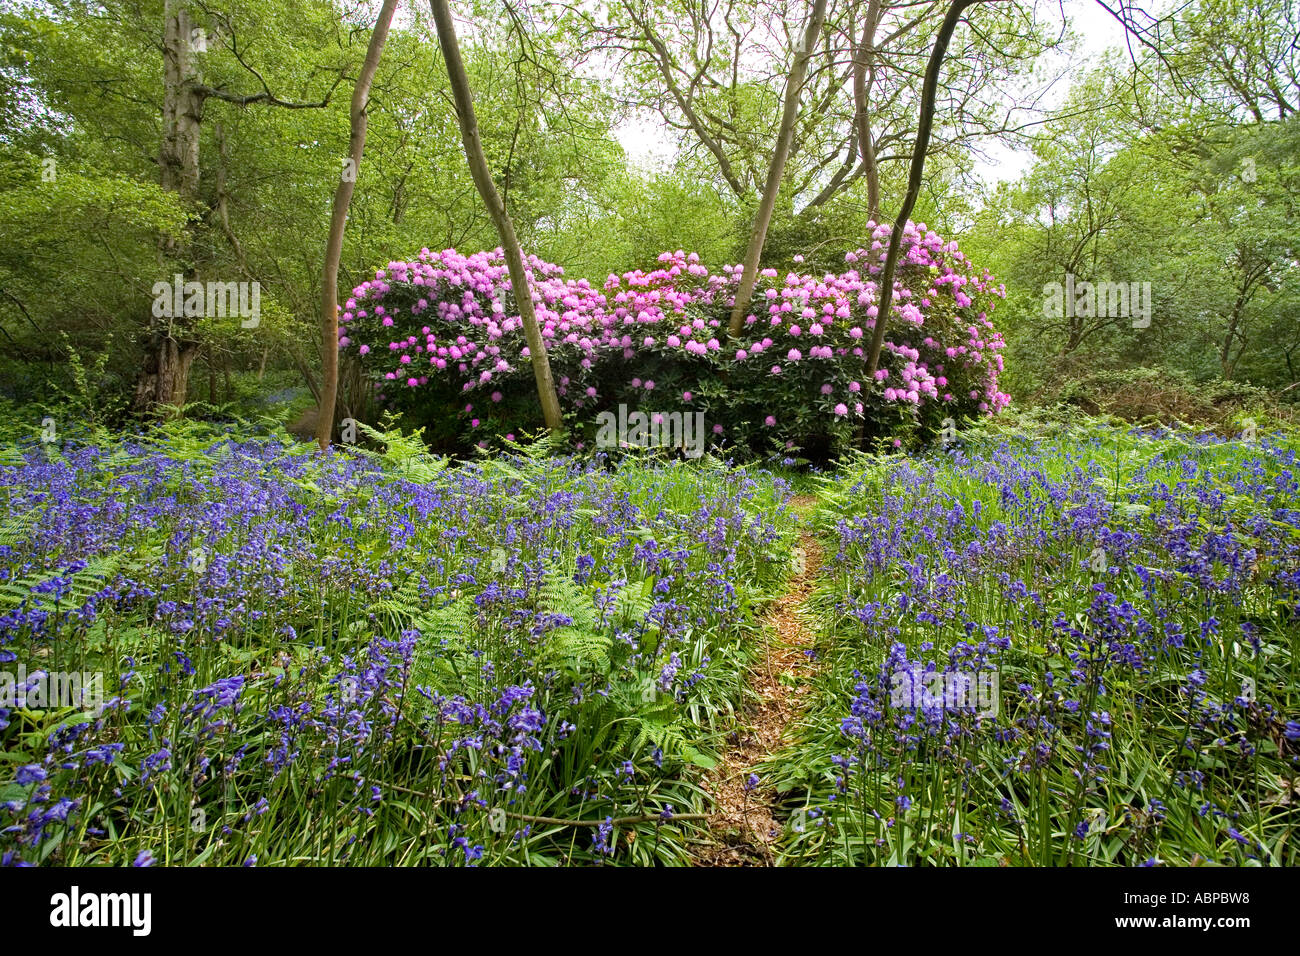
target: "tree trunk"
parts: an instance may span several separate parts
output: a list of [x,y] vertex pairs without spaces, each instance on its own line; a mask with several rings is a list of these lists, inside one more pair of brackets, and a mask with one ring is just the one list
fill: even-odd
[[1242,291],[1238,296],[1232,309],[1220,351],[1221,376],[1223,380],[1228,381],[1232,380],[1236,365],[1244,349],[1239,350],[1236,358],[1232,358],[1232,347],[1239,334],[1240,322],[1246,299],[1246,292]]
[[325,257],[322,290],[321,330],[322,382],[319,411],[316,423],[316,439],[321,451],[328,449],[332,435],[338,391],[338,274],[348,210],[360,168],[367,133],[369,93],[396,7],[396,0],[384,0],[377,22],[372,32],[364,62],[353,91],[350,115],[349,166],[342,171],[335,195]]
[[924,77],[917,136],[911,160],[907,192],[899,213],[893,224],[890,242],[880,285],[880,300],[869,353],[867,375],[872,378],[877,369],[893,298],[893,281],[901,246],[903,230],[919,195],[925,159],[932,128],[939,75],[949,42],[964,11],[979,0],[953,0],[938,31]]
[[[471,90],[459,49],[448,0],[429,0],[451,85],[464,146],[472,177],[499,234],[511,279],[511,285],[524,328],[545,422],[554,435],[563,429],[563,420],[544,342],[536,318],[535,310],[519,244],[511,219],[495,186],[479,137]],[[826,0],[817,0],[823,8]]]
[[199,155],[201,122],[204,99],[194,82],[190,53],[191,25],[188,14],[175,0],[166,0],[164,7],[164,85],[162,141],[160,155],[160,184],[164,190],[177,193],[184,203],[198,198],[200,176]]
[[858,140],[868,192],[868,218],[875,223],[879,215],[879,174],[870,119],[869,99],[871,90],[874,85],[876,56],[874,44],[875,34],[881,14],[880,0],[869,1],[861,39],[853,51],[853,91]]
[[[194,232],[202,225],[197,212],[200,178],[200,135],[204,105],[208,97],[244,106],[260,102],[291,108],[326,108],[330,95],[315,103],[289,103],[273,95],[262,82],[263,92],[246,95],[204,85],[194,69],[191,56],[194,31],[182,0],[164,0],[162,136],[159,156],[160,184],[165,191],[176,194],[190,218],[180,237],[164,237],[159,241],[160,264],[168,277],[179,274],[184,282],[196,276]],[[199,346],[191,324],[182,316],[162,317],[149,321],[144,365],[138,377],[133,412],[153,415],[159,405],[183,405],[185,394],[176,384],[185,378],[169,373],[171,350],[183,358]],[[223,176],[218,184],[214,213],[236,253],[242,269],[248,273],[242,249],[229,226],[228,199]],[[225,159],[224,135],[218,136],[223,171]],[[245,70],[262,81],[261,74],[240,61]]]
[[228,159],[227,140],[223,124],[219,122],[214,124],[213,129],[218,148],[218,159],[214,192],[215,197],[212,212],[218,226],[232,248],[241,271],[249,279],[253,279],[242,244],[233,230],[230,220],[230,193],[227,183],[227,179],[229,163]]
[[786,83],[782,115],[777,139],[762,197],[753,224],[745,259],[741,285],[737,291],[728,329],[728,334],[734,337],[740,334],[747,314],[756,280],[761,255],[779,191],[785,164],[789,153],[798,111],[798,103],[812,51],[820,36],[828,0],[816,0]]
[[183,343],[168,336],[159,339],[146,355],[144,367],[137,381],[133,407],[147,409],[170,416],[169,406],[179,409],[185,405],[190,369],[199,352],[199,347],[192,343]]
[[[203,101],[192,81],[190,54],[191,25],[187,12],[174,0],[166,0],[164,7],[164,81],[162,139],[159,157],[161,188],[176,195],[187,208],[199,197],[199,138]],[[167,407],[179,409],[185,405],[189,368],[199,347],[185,335],[182,316],[150,320],[145,359],[137,381],[132,411],[152,415]],[[179,272],[187,279],[193,275],[193,263],[189,261],[192,249],[187,225],[185,237],[165,237],[158,243],[163,261],[177,264],[167,272]]]

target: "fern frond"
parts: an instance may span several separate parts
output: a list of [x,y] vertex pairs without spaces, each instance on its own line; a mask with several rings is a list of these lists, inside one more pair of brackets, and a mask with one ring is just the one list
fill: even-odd
[[32,596],[34,590],[41,585],[58,578],[68,578],[69,586],[58,602],[66,606],[80,605],[85,603],[115,575],[123,563],[123,557],[119,551],[90,560],[82,570],[73,573],[70,577],[63,571],[42,571],[0,585],[0,608],[9,608],[17,606]]

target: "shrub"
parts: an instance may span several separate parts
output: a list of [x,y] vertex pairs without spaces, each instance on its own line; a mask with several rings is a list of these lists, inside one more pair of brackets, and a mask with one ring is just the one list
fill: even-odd
[[1270,431],[1295,427],[1296,417],[1294,410],[1280,403],[1278,396],[1266,389],[1244,383],[1220,380],[1198,383],[1185,372],[1165,367],[1140,367],[1128,369],[1087,371],[1065,376],[1054,388],[1040,390],[1032,404],[1050,405],[1058,403],[1075,407],[1090,415],[1108,415],[1134,424],[1175,426],[1181,424],[1205,429],[1224,435],[1240,434],[1246,421],[1254,421],[1259,429]]
[[[866,381],[866,358],[877,311],[878,283],[890,227],[871,224],[870,248],[847,254],[846,272],[818,277],[797,270],[762,269],[744,331],[733,341],[725,329],[742,271],[738,265],[711,272],[694,253],[664,252],[659,269],[610,275],[603,288],[563,277],[563,269],[530,256],[528,263],[536,308],[558,389],[577,443],[586,445],[596,433],[599,413],[623,406],[646,413],[702,413],[713,443],[756,450],[794,449],[796,442],[833,456],[860,439],[935,431],[944,419],[996,413],[1010,400],[998,388],[1003,343],[989,316],[1004,289],[923,224],[907,226],[890,326],[875,379]],[[495,437],[514,436],[539,424],[534,378],[502,251],[464,254],[424,249],[414,262],[393,261],[355,289],[341,318],[340,347],[361,361],[382,402],[419,422],[445,425],[449,404],[459,409],[459,438],[484,444]]]

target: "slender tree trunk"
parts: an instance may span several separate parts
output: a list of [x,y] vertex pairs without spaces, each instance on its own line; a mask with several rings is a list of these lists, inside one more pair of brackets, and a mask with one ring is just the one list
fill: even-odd
[[[459,49],[452,17],[447,0],[429,0],[454,99],[463,142],[472,177],[499,234],[511,279],[511,284],[524,328],[545,422],[552,433],[559,433],[563,427],[562,416],[545,346],[536,318],[531,288],[528,282],[519,243],[510,217],[494,183],[479,137],[471,90]],[[826,0],[817,0],[823,7]]]
[[767,232],[772,218],[793,136],[799,101],[812,51],[820,37],[828,0],[815,0],[799,49],[786,82],[782,115],[777,140],[760,203],[755,216],[745,258],[741,284],[737,292],[728,328],[729,334],[734,337],[740,334],[749,308]]
[[[290,343],[288,350],[291,361],[302,377],[304,383],[308,388],[318,409],[322,399],[321,389],[305,356],[296,348],[294,344]],[[310,435],[315,436],[315,429],[314,424]]]
[[321,451],[329,449],[333,428],[338,390],[338,274],[348,210],[361,164],[367,132],[369,94],[395,10],[397,0],[385,0],[370,38],[366,56],[352,94],[350,116],[349,163],[341,173],[334,200],[325,256],[322,286],[321,330],[322,381],[316,425],[316,439]]
[[223,124],[219,122],[214,124],[213,130],[218,149],[218,159],[214,192],[213,215],[218,226],[232,248],[242,273],[251,280],[252,276],[242,244],[234,232],[230,222],[230,193],[227,182],[229,164],[226,135]]
[[911,160],[907,192],[900,210],[893,224],[890,242],[880,284],[880,300],[868,360],[867,376],[873,376],[877,369],[893,298],[893,281],[901,246],[903,232],[919,195],[924,165],[932,128],[939,75],[949,42],[964,11],[980,0],[953,0],[938,31],[924,77],[917,136]]
[[1061,355],[1068,355],[1074,352],[1082,343],[1084,332],[1084,325],[1082,321],[1077,318],[1071,318],[1069,321],[1067,341]]
[[870,118],[870,92],[874,85],[876,56],[874,44],[875,34],[881,14],[881,0],[869,0],[862,37],[853,52],[853,91],[858,140],[868,192],[868,216],[871,221],[876,221],[879,215],[879,173]]
[[1235,368],[1243,349],[1239,350],[1236,358],[1232,358],[1232,348],[1234,341],[1238,336],[1241,318],[1246,299],[1246,292],[1239,292],[1231,313],[1220,351],[1221,376],[1224,380],[1231,381],[1235,372]]

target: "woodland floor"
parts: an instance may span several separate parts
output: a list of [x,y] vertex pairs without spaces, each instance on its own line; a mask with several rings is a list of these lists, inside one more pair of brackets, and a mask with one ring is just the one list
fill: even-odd
[[[763,654],[747,675],[752,697],[738,717],[736,729],[730,734],[721,761],[702,785],[715,801],[708,823],[711,839],[695,853],[698,866],[772,866],[775,860],[774,847],[783,827],[774,814],[776,794],[761,784],[749,789],[747,782],[772,755],[792,741],[793,729],[804,709],[803,697],[810,689],[808,678],[816,665],[808,652],[814,647],[814,637],[806,622],[803,606],[822,561],[822,546],[810,532],[801,529],[800,538],[803,560],[783,593],[766,612],[763,631],[765,641]],[[816,496],[804,495],[793,498],[792,506],[803,521],[816,506]]]

